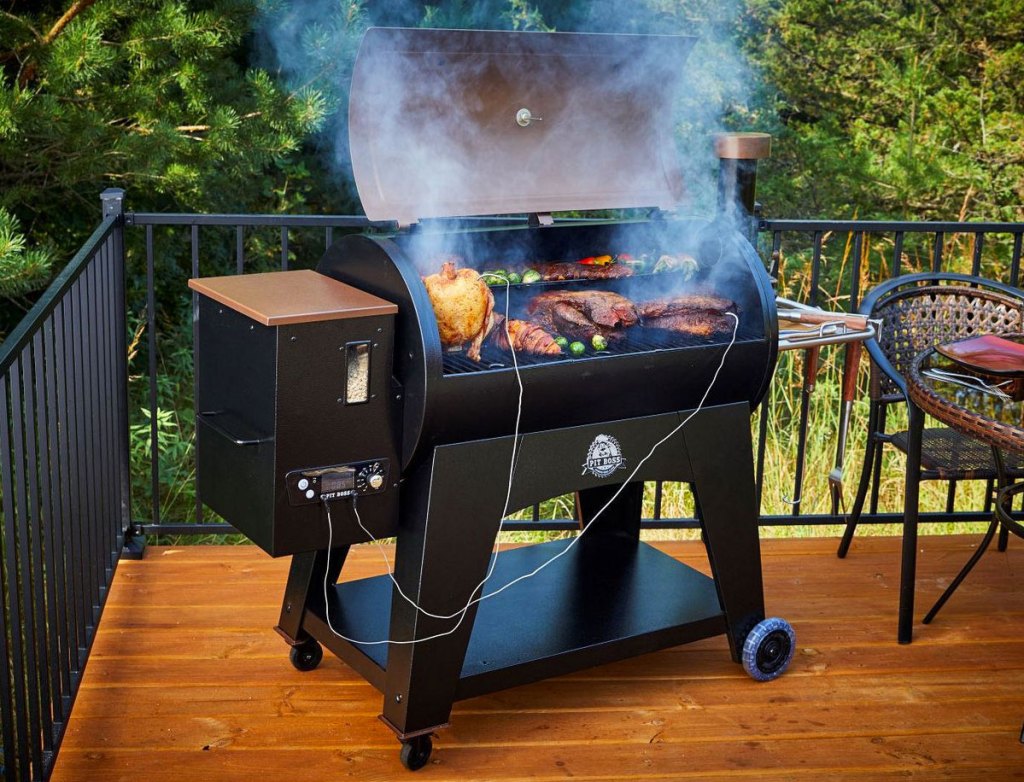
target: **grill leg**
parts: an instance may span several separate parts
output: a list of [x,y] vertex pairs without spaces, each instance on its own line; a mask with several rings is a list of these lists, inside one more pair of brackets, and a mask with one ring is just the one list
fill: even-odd
[[590,540],[602,536],[609,535],[632,541],[639,541],[642,511],[643,482],[635,482],[626,487],[592,524],[591,519],[600,512],[619,488],[617,485],[605,486],[582,490],[577,492],[576,502],[581,528],[587,528],[587,535]]
[[293,555],[278,625],[275,629],[293,646],[305,640],[307,635],[301,627],[306,609],[312,604],[322,608],[322,584],[326,574],[329,586],[336,584],[350,546],[343,546],[331,552],[330,573],[325,573],[327,561],[326,550]]
[[[436,448],[433,459],[413,471],[404,490],[395,561],[395,575],[405,594],[427,611],[441,615],[452,614],[464,607],[487,572],[504,504],[509,471],[511,437]],[[396,644],[389,647],[382,719],[403,740],[427,733],[448,723],[478,606],[469,607],[463,620],[432,618],[419,612],[396,592],[392,598],[390,638],[399,641],[442,636],[413,644]]]
[[702,528],[721,605],[726,617],[728,639],[733,660],[740,663],[744,641],[752,628],[765,618],[758,529],[758,510],[754,480],[749,414],[741,404],[707,410],[684,428],[688,454],[693,455],[691,463],[695,493],[699,499]]

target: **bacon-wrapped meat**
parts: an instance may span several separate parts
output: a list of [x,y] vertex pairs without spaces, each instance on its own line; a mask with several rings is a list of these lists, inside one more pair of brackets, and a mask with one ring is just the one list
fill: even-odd
[[512,347],[516,352],[522,352],[537,355],[560,355],[562,350],[551,335],[539,326],[524,320],[510,319],[507,324],[508,336],[503,322],[497,324],[493,332],[495,345],[506,351],[510,348],[508,337],[511,337]]

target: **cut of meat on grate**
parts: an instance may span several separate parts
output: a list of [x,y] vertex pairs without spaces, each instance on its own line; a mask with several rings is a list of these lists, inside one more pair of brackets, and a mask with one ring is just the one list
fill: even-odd
[[629,299],[611,291],[586,291],[562,291],[543,293],[532,299],[528,306],[528,312],[535,317],[536,323],[550,333],[561,334],[578,339],[590,340],[596,333],[613,340],[624,337],[624,329],[640,322],[635,305]]

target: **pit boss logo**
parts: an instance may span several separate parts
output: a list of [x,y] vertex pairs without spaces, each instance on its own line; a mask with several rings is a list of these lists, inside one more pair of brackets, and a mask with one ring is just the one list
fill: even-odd
[[583,474],[589,472],[598,478],[606,478],[619,469],[624,469],[624,460],[619,443],[614,437],[600,433],[593,441],[589,447],[586,460],[583,465]]

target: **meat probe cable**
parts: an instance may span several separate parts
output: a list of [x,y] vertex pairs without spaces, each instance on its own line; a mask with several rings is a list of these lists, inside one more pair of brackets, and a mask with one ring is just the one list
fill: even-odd
[[[324,501],[327,515],[329,536],[324,582],[325,617],[327,625],[334,635],[350,643],[364,645],[380,645],[384,644],[409,645],[448,636],[456,632],[464,620],[470,607],[482,601],[496,596],[515,584],[534,576],[571,550],[600,516],[618,497],[644,464],[660,446],[670,439],[702,409],[724,365],[726,357],[736,341],[739,325],[739,318],[735,313],[726,312],[734,321],[733,333],[711,380],[697,407],[668,433],[654,444],[612,496],[595,514],[590,521],[567,546],[531,571],[517,577],[494,591],[473,597],[486,583],[492,574],[501,548],[499,539],[487,574],[471,593],[470,600],[462,608],[451,614],[435,614],[425,609],[403,591],[394,575],[393,570],[381,543],[363,524],[358,513],[355,497],[352,497],[352,507],[358,524],[363,531],[378,547],[387,565],[388,575],[400,596],[419,612],[429,617],[437,619],[450,619],[459,617],[455,625],[446,631],[416,639],[400,640],[388,639],[369,641],[356,640],[339,633],[331,623],[328,596],[328,574],[333,535],[329,501]],[[519,423],[522,406],[522,384],[510,335],[509,343],[520,391],[508,490],[505,505],[498,531],[500,533],[510,496],[514,470]],[[507,331],[508,296],[506,302],[506,331]]]

